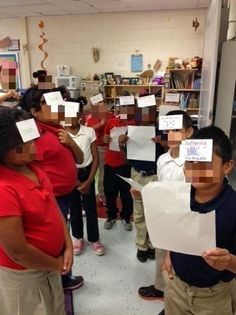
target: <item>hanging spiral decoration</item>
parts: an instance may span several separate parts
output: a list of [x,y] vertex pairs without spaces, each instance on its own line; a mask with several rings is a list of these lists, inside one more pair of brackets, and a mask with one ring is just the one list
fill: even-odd
[[44,50],[43,46],[49,41],[44,37],[45,35],[45,34],[43,30],[44,26],[44,22],[41,20],[38,25],[41,30],[42,34],[39,36],[42,40],[42,42],[39,46],[38,44],[39,51],[40,50],[44,53],[44,57],[40,64],[41,64],[42,70],[43,68],[46,72],[47,71],[43,64],[44,64],[44,62],[48,56],[48,53]]

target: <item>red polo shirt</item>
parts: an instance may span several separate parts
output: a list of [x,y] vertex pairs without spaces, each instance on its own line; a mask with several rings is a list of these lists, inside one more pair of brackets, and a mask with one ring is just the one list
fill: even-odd
[[37,151],[37,161],[41,167],[47,174],[52,184],[55,196],[61,196],[65,195],[69,193],[73,190],[76,185],[76,178],[77,174],[75,162],[73,154],[69,148],[59,142],[57,134],[62,127],[56,125],[54,126],[46,124],[40,122],[36,122],[40,133],[41,137],[36,139],[35,143]]
[[[97,141],[96,139],[97,146],[106,146],[106,145],[103,141],[105,125],[104,125],[100,127],[95,129],[95,134],[96,132]],[[87,116],[86,119],[87,126],[94,128],[93,127],[93,126],[101,122],[102,119],[97,117],[95,117],[91,114]],[[114,114],[112,113],[106,113],[107,115],[106,114],[107,119],[110,119],[114,117]]]
[[[106,150],[105,157],[105,164],[106,164],[112,167],[117,167],[127,164],[126,159],[124,153],[119,151],[115,151],[109,150],[109,146],[108,145]],[[112,128],[117,127],[121,127],[131,125],[135,125],[135,121],[134,120],[126,121],[122,120],[118,117],[114,117],[116,118],[109,119],[106,124],[104,131],[104,135],[110,135],[110,132]]]
[[[62,253],[65,238],[64,235],[64,229],[61,216],[60,211],[55,201],[52,187],[45,172],[40,168],[34,165],[29,165],[37,175],[40,184],[38,185],[27,177],[22,174],[0,165],[0,201],[0,217],[18,216],[21,217],[25,236],[27,243],[31,244],[50,256],[57,257]],[[21,270],[25,268],[15,262],[5,253],[4,249],[0,245],[0,265],[8,268]],[[14,232],[12,236],[14,239]]]

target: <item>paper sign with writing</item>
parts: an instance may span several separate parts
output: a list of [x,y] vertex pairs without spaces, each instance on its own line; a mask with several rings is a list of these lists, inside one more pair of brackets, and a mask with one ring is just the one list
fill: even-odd
[[64,102],[65,110],[65,117],[77,117],[77,113],[79,112],[79,103],[73,102]]
[[185,161],[204,162],[210,162],[213,160],[212,159],[213,139],[194,139],[190,140],[184,140],[180,146],[180,157],[184,159]]
[[44,97],[47,104],[47,105],[51,105],[51,106],[56,108],[56,106],[63,105],[64,102],[61,94],[59,91],[54,92],[44,93]]
[[182,129],[183,125],[183,115],[166,115],[164,116],[160,116],[159,119],[159,130],[169,130],[178,129]]
[[18,129],[24,143],[40,137],[40,135],[34,119],[33,118],[31,119],[25,120],[17,122],[16,121],[16,125]]
[[138,107],[142,108],[143,107],[147,107],[156,105],[155,95],[147,95],[149,96],[145,96],[137,98],[137,101]]
[[100,93],[96,95],[95,95],[90,98],[90,100],[93,106],[94,105],[98,103],[103,101],[103,97],[101,93]]
[[123,96],[119,97],[119,102],[120,106],[129,105],[133,105],[135,104],[134,100],[134,96],[132,95],[130,96]]
[[175,103],[179,103],[180,99],[180,93],[166,93],[165,97],[165,101],[168,102]]

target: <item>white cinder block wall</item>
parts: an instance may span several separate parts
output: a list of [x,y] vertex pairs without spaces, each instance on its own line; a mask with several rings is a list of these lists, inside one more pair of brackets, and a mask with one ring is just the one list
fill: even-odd
[[[85,77],[89,75],[93,76],[94,73],[112,72],[126,76],[130,76],[130,55],[134,53],[137,48],[144,58],[144,70],[149,62],[152,66],[158,58],[163,62],[162,68],[165,69],[169,56],[175,56],[181,58],[201,56],[203,52],[205,20],[207,10],[203,9],[196,10],[182,10],[127,13],[99,14],[90,15],[58,16],[44,17],[45,31],[48,42],[45,46],[45,50],[49,53],[49,58],[44,62],[50,74],[56,75],[56,64],[66,64],[71,66],[73,74]],[[31,71],[38,69],[42,58],[42,53],[38,50],[37,46],[40,41],[39,38],[40,31],[37,25],[40,20],[37,16],[27,19]],[[98,47],[101,51],[100,62],[94,63],[91,51],[93,46]],[[196,16],[199,19],[200,25],[196,33],[192,27],[192,21]]]
[[[1,39],[7,36],[21,41],[20,62],[23,87],[27,87],[30,82],[32,72],[40,68],[40,63],[43,58],[43,53],[37,48],[41,41],[40,36],[41,30],[38,26],[39,20],[43,20],[45,24],[44,30],[48,41],[44,46],[49,55],[44,64],[50,74],[56,76],[56,65],[61,64],[69,65],[72,69],[72,74],[82,77],[92,76],[96,73],[112,72],[126,76],[137,75],[130,72],[130,56],[137,50],[144,55],[144,70],[149,62],[153,66],[156,60],[160,59],[163,64],[161,69],[165,70],[169,56],[181,58],[193,57],[197,55],[201,57],[203,52],[205,20],[207,9],[197,9],[195,10],[180,10],[144,12],[135,12],[87,15],[76,15],[39,17],[0,19],[0,33]],[[91,51],[95,45],[102,51],[99,63],[94,63]],[[192,27],[192,21],[196,16],[201,24],[196,33]],[[23,51],[22,46],[28,43],[28,51]]]

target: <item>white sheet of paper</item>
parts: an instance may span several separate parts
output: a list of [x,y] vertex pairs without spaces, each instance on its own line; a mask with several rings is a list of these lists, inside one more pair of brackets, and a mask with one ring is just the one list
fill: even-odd
[[159,116],[159,130],[169,130],[178,129],[182,129],[183,125],[183,115],[170,115],[166,116]]
[[112,140],[109,144],[109,149],[113,151],[120,151],[119,142],[118,144],[118,139],[120,135],[126,134],[127,130],[127,126],[123,126],[125,127],[116,127],[112,128],[110,132],[110,136],[112,139]]
[[136,190],[141,192],[143,188],[143,186],[139,183],[138,182],[133,180],[133,179],[121,176],[119,174],[115,174],[118,176],[122,179],[129,184],[130,184],[130,186]]
[[138,107],[147,107],[151,106],[156,105],[155,95],[148,95],[146,96],[145,96],[137,98],[137,101]]
[[90,100],[92,104],[93,105],[94,105],[102,101],[103,101],[103,97],[101,93],[100,93],[96,95],[95,95],[90,98]]
[[168,102],[175,103],[179,103],[180,99],[180,93],[166,93],[165,97],[165,101]]
[[60,92],[58,91],[54,92],[45,93],[43,94],[45,99],[46,103],[51,106],[51,111],[54,112],[58,112],[58,107],[59,105],[63,105],[64,101]]
[[184,140],[180,146],[180,157],[184,159],[185,161],[206,162],[211,162],[212,160],[213,140],[211,139],[190,139],[188,140]]
[[34,119],[32,118],[33,119],[29,119],[21,121],[16,122],[16,125],[18,129],[24,143],[40,137],[40,135]]
[[65,117],[77,117],[77,113],[79,112],[79,108],[80,104],[76,102],[67,102],[67,101],[63,103],[65,106]]
[[154,162],[156,157],[156,145],[151,139],[155,137],[155,127],[153,126],[128,126],[128,135],[129,139],[127,143],[127,159],[135,160],[152,161]]
[[150,239],[154,247],[192,255],[201,256],[204,251],[215,248],[216,244],[215,217],[215,211],[212,211],[206,214],[202,214],[190,210],[190,192],[191,184],[188,183],[163,181],[165,182],[153,182],[146,185],[142,190],[142,195],[145,214],[145,218]]
[[132,95],[130,96],[120,96],[119,98],[119,102],[120,106],[129,105],[131,105],[135,104],[134,96]]

